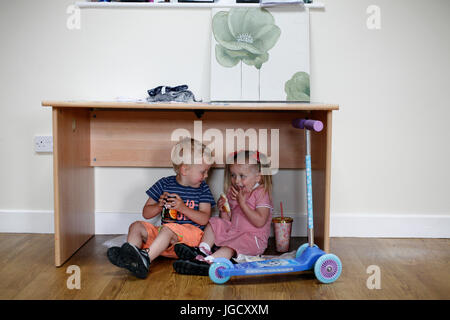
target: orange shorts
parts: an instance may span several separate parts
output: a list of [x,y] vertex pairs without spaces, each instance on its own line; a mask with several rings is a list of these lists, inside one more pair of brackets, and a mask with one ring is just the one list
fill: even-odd
[[[178,243],[183,243],[189,246],[195,247],[199,245],[203,235],[203,231],[199,228],[193,225],[189,224],[167,223],[161,226],[157,227],[150,223],[145,221],[138,221],[143,224],[147,232],[147,239],[146,243],[142,246],[142,250],[143,249],[149,248],[159,233],[159,232],[163,226],[167,227],[177,235],[178,239]],[[165,251],[163,251],[161,255],[170,258],[177,258],[174,249],[175,244],[171,244]]]

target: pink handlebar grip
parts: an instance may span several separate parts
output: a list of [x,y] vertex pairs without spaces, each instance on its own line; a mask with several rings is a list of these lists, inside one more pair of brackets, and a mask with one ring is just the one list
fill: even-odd
[[295,128],[312,130],[316,132],[320,132],[323,128],[323,124],[322,122],[317,120],[303,119],[294,119],[292,122],[292,124]]

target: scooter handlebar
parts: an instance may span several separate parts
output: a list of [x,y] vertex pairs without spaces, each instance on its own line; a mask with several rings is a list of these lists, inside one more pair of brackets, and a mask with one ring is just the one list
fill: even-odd
[[322,122],[318,120],[304,119],[294,119],[292,122],[293,127],[301,129],[306,129],[318,132],[322,131],[323,127],[323,123]]

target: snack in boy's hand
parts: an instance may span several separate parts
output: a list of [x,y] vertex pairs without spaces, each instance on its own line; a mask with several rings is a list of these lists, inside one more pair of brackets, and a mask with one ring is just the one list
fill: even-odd
[[229,214],[231,213],[230,207],[226,196],[223,192],[220,196],[220,197],[224,198],[225,202],[223,207],[224,207],[226,212]]
[[168,198],[175,198],[175,196],[167,196],[164,201],[164,205],[163,208],[161,215],[162,214],[163,219],[172,219],[176,220],[177,218],[177,210],[173,209],[171,209],[169,204],[166,202],[168,202]]

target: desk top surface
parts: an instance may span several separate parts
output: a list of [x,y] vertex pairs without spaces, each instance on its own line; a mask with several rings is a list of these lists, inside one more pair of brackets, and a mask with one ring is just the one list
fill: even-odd
[[237,111],[242,110],[269,111],[292,111],[296,110],[300,111],[317,110],[327,111],[330,110],[339,110],[338,104],[310,103],[286,102],[235,102],[187,103],[159,103],[137,102],[98,101],[57,101],[47,100],[42,102],[42,106],[46,107],[65,108],[86,108],[109,109],[151,109],[196,110],[224,110],[229,111],[233,110]]

